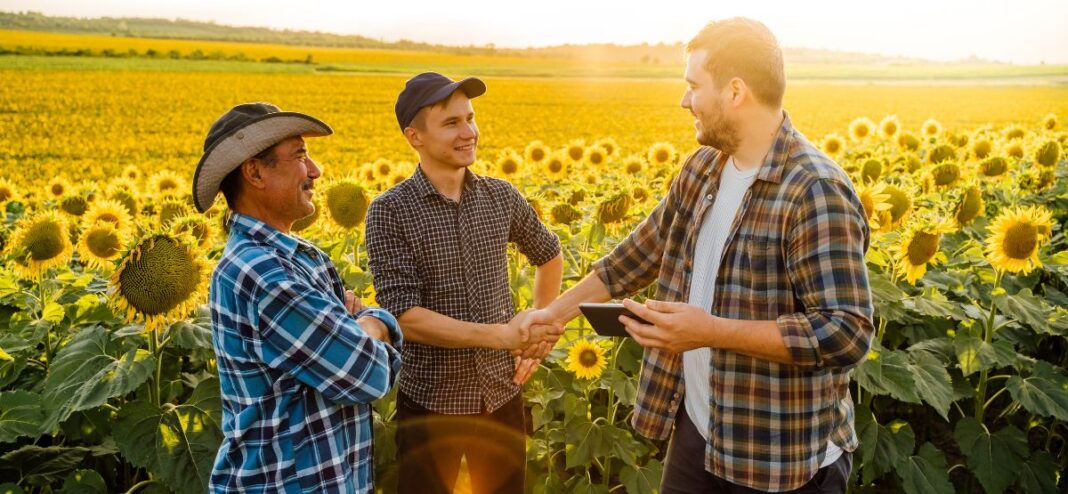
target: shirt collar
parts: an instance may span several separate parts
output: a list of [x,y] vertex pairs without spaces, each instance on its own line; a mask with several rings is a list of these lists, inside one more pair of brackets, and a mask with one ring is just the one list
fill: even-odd
[[[423,171],[420,163],[417,167],[412,179],[421,196],[425,197],[435,195],[441,195],[429,180]],[[464,179],[464,191],[470,191],[480,182],[482,178],[466,168]]]
[[783,172],[783,167],[787,159],[794,140],[794,129],[787,113],[783,110],[783,120],[778,131],[777,136],[766,156],[757,176],[757,179],[780,184]]
[[309,243],[299,238],[282,232],[260,220],[250,216],[231,211],[230,215],[227,221],[227,225],[231,232],[238,231],[253,240],[278,249],[291,257],[299,248],[308,249],[312,247]]

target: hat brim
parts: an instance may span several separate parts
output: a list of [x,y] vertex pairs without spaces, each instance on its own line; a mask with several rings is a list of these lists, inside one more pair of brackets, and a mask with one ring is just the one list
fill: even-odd
[[420,108],[438,103],[445,99],[458,90],[462,90],[469,99],[472,99],[482,95],[486,92],[487,88],[486,84],[480,79],[474,77],[470,77],[459,81],[457,81],[442,87],[433,93],[422,102],[419,106]]
[[204,153],[196,168],[193,183],[193,195],[195,208],[202,213],[206,211],[212,206],[224,178],[246,160],[285,139],[296,136],[309,137],[318,137],[330,135],[334,132],[326,123],[308,115],[295,112],[275,112],[263,116],[233,131],[219,140]]

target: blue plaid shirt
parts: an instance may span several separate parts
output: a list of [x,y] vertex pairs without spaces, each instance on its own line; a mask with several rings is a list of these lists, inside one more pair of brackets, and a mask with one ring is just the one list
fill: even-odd
[[358,315],[349,315],[344,304],[344,287],[327,255],[306,241],[283,233],[254,218],[234,213],[228,221],[229,240],[212,277],[210,292],[214,348],[217,356],[223,406],[223,441],[216,456],[210,482],[211,493],[361,493],[373,491],[372,422],[371,402],[387,394],[400,368],[401,335],[396,319],[383,309],[369,309],[365,312],[383,321],[389,329],[393,347],[367,336],[356,322]]

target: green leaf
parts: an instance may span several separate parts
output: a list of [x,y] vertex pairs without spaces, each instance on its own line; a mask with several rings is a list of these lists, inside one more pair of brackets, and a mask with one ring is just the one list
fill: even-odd
[[906,314],[902,302],[908,295],[903,291],[883,273],[873,272],[870,273],[869,284],[872,294],[876,317],[894,320],[901,320]]
[[40,395],[27,391],[17,390],[0,393],[0,442],[12,442],[22,436],[36,437],[41,434],[41,425],[44,421],[45,415]]
[[64,308],[61,304],[51,301],[46,304],[42,313],[41,319],[55,324],[59,324],[65,316],[65,312]]
[[920,449],[919,454],[905,458],[901,466],[897,468],[897,472],[902,481],[901,487],[907,494],[954,494],[954,488],[950,481],[945,464],[945,459],[942,453],[929,443],[925,443]]
[[968,316],[960,303],[951,301],[940,291],[932,287],[927,287],[921,295],[909,298],[904,301],[905,307],[913,310],[922,315],[941,319],[947,317],[958,320],[968,320]]
[[913,452],[915,444],[915,438],[910,426],[906,423],[898,421],[893,423],[888,428],[878,424],[869,408],[863,405],[857,405],[856,412],[856,420],[857,432],[860,440],[859,451],[862,462],[864,483],[869,484],[876,479],[893,470],[897,464]]
[[882,396],[888,394],[898,400],[913,403],[920,403],[920,398],[917,392],[912,370],[909,367],[908,356],[905,352],[884,349],[877,344],[873,344],[872,349],[867,360],[860,365],[855,373],[855,378],[866,391]]
[[178,322],[171,325],[164,334],[164,338],[171,338],[171,342],[175,345],[180,348],[191,350],[202,349],[212,349],[212,335],[210,313],[205,312],[198,312],[197,317],[187,320]]
[[1054,313],[1053,307],[1040,298],[1033,295],[1030,289],[1022,289],[1015,295],[994,295],[993,300],[999,311],[1005,315],[1030,327],[1037,332],[1051,334],[1049,316]]
[[953,400],[952,380],[943,363],[931,355],[922,353],[910,354],[910,362],[908,366],[913,376],[917,392],[922,399],[933,407],[941,415],[944,420],[948,421],[948,412]]
[[566,453],[566,468],[570,469],[591,464],[595,458],[601,458],[607,453],[602,446],[605,437],[602,427],[588,420],[583,420],[574,421],[567,429],[567,442],[575,447]]
[[977,327],[963,328],[959,331],[954,339],[954,348],[961,371],[966,376],[985,370],[1012,365],[1016,359],[1016,352],[1011,343],[1004,340],[998,340],[991,344],[986,342],[982,339],[982,329]]
[[64,420],[73,412],[96,407],[105,403],[108,399],[130,393],[149,378],[154,370],[155,358],[150,352],[134,347],[124,349],[123,340],[113,340],[103,327],[95,326],[81,330],[56,356],[45,383],[44,398],[50,413],[44,427],[45,432]]
[[105,482],[101,475],[95,471],[91,470],[76,470],[67,477],[60,492],[62,494],[107,494],[108,490]]
[[0,462],[4,467],[18,471],[22,482],[36,486],[43,487],[61,480],[69,472],[79,465],[83,459],[90,450],[82,447],[62,447],[58,446],[46,447],[28,445],[0,456]]
[[1028,454],[1028,447],[1026,439],[1020,430],[1010,425],[992,435],[985,425],[971,417],[965,417],[959,421],[954,432],[954,436],[960,448],[967,458],[969,468],[988,493],[1001,493],[1013,483],[1022,461]]
[[12,483],[4,483],[0,485],[0,494],[25,494],[22,488],[16,484]]
[[1010,377],[1005,385],[1014,399],[1020,402],[1021,406],[1033,413],[1045,416],[1052,416],[1063,421],[1068,419],[1068,380],[1063,373],[1056,370],[1045,361],[1039,361],[1035,364],[1032,374],[1026,378],[1015,376]]
[[1021,465],[1018,483],[1024,492],[1030,494],[1052,493],[1057,491],[1057,483],[1060,472],[1060,467],[1049,453],[1045,451],[1036,451],[1030,460]]
[[636,385],[636,380],[628,376],[618,369],[607,369],[602,375],[600,382],[614,393],[620,403],[632,406],[635,402],[637,394]]
[[166,404],[162,407],[157,407],[144,400],[132,401],[122,408],[113,430],[119,450],[128,461],[137,466],[146,468],[160,478],[166,486],[179,493],[193,493],[206,491],[214,458],[222,439],[220,423],[221,407],[220,393],[217,378],[201,381],[186,403],[176,406]]
[[570,492],[588,494],[608,494],[609,492],[608,487],[603,484],[594,484],[587,475],[576,475],[567,485],[566,492]]
[[659,488],[662,475],[663,466],[659,460],[651,460],[644,465],[634,466],[628,465],[624,466],[621,472],[621,480],[626,489],[629,494],[644,494],[654,492]]

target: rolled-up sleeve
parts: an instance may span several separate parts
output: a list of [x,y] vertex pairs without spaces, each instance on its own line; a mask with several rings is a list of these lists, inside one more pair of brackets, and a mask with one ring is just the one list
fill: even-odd
[[848,184],[832,179],[817,179],[807,188],[794,215],[789,235],[786,268],[797,298],[805,309],[801,312],[781,315],[776,322],[795,365],[805,368],[852,368],[863,361],[871,344],[873,307],[864,255],[868,245],[868,228],[861,204],[854,191]]
[[401,222],[397,219],[398,213],[396,204],[380,198],[371,203],[366,222],[366,243],[376,296],[376,302],[395,316],[399,317],[410,308],[423,305],[421,294],[421,282],[417,270],[413,249],[404,236]]
[[558,237],[540,221],[534,209],[514,186],[509,186],[509,192],[512,197],[512,208],[511,223],[509,229],[509,241],[515,243],[519,250],[529,261],[533,266],[540,266],[553,259],[561,253],[561,247]]

